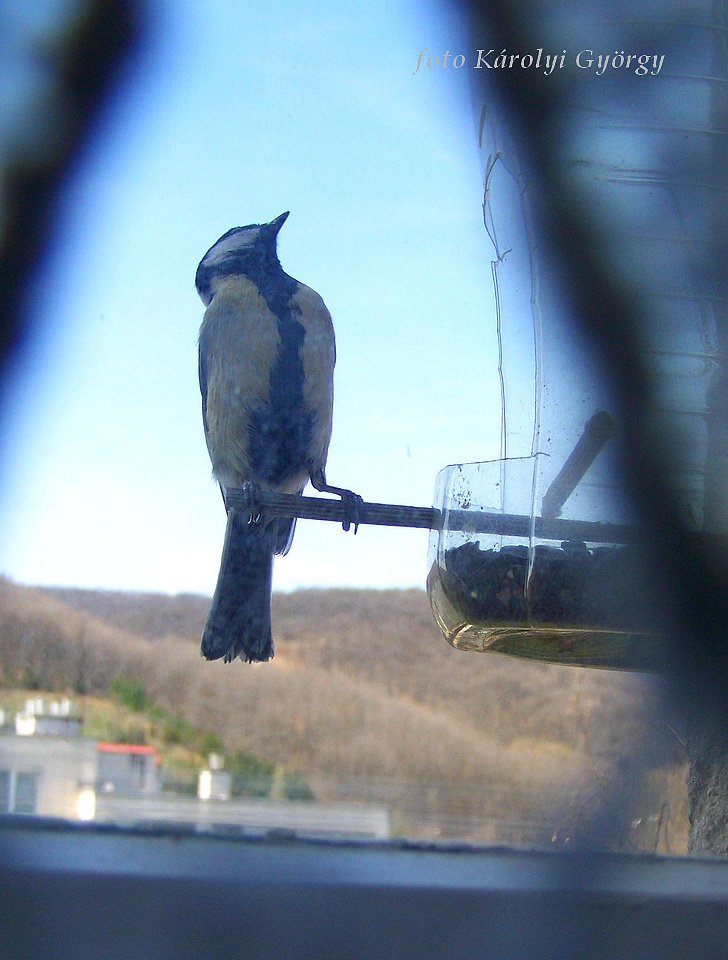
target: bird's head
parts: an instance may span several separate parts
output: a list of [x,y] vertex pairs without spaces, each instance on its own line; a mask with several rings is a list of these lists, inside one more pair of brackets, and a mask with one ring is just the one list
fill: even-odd
[[195,284],[198,292],[205,306],[209,305],[220,282],[228,277],[236,275],[247,275],[254,279],[274,266],[279,266],[276,248],[278,232],[289,215],[288,210],[269,223],[263,224],[254,224],[233,228],[218,239],[202,258],[196,273]]

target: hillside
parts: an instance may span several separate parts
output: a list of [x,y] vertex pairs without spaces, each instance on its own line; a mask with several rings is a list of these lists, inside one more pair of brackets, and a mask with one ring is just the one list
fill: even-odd
[[[394,696],[407,696],[455,714],[506,743],[527,736],[587,747],[595,756],[628,750],[632,758],[660,765],[675,747],[674,738],[660,721],[658,685],[642,675],[576,669],[456,651],[445,642],[433,620],[425,592],[417,590],[360,590],[330,589],[273,595],[273,616],[276,656],[270,667],[283,660],[343,673],[371,683]],[[173,637],[198,645],[210,599],[199,595],[170,595],[44,588],[42,593],[136,637],[154,640]],[[238,662],[226,668],[234,673],[247,668]]]
[[263,665],[208,663],[200,659],[197,642],[209,599],[187,595],[179,597],[65,590],[37,590],[0,580],[0,677],[4,684],[89,694],[102,694],[119,674],[142,678],[151,700],[218,736],[227,752],[246,751],[269,763],[301,770],[320,798],[355,797],[386,802],[397,811],[405,829],[438,818],[470,836],[493,838],[491,821],[525,822],[545,821],[574,835],[595,836],[614,846],[629,844],[629,822],[665,807],[664,784],[670,782],[673,827],[681,817],[682,794],[672,771],[680,758],[675,737],[661,718],[656,683],[640,676],[557,667],[454,651],[438,634],[421,591],[309,590],[274,597],[275,660]]

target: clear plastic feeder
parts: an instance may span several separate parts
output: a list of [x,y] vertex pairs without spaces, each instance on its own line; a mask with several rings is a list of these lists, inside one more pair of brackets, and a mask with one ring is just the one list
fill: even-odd
[[[635,522],[626,476],[631,475],[620,439],[625,426],[599,342],[589,340],[579,310],[559,285],[570,271],[543,239],[547,226],[536,216],[538,183],[490,87],[496,72],[483,71],[474,90],[484,179],[484,221],[491,247],[492,304],[484,308],[484,330],[495,330],[501,397],[500,460],[447,467],[438,476],[434,505],[440,512],[440,529],[431,535],[428,588],[433,612],[447,640],[458,649],[506,653],[545,661],[630,669],[659,669],[665,661],[647,596],[660,584],[659,558],[646,559],[646,545]],[[623,6],[612,16],[591,19],[566,9],[541,22],[540,42],[571,52],[588,49],[610,51],[649,50],[656,56],[648,76],[614,68],[597,77],[566,56],[563,68],[547,79],[558,96],[558,134],[549,145],[552,176],[588,229],[605,269],[638,310],[623,335],[640,374],[635,385],[641,408],[629,407],[634,437],[638,437],[670,516],[725,560],[728,535],[728,61],[725,55],[725,12],[703,2],[689,7],[671,3],[633,10]],[[613,419],[614,431],[589,461],[581,442],[600,411]]]
[[446,639],[458,650],[499,653],[547,662],[617,669],[654,669],[660,666],[662,646],[650,629],[653,619],[643,593],[645,555],[636,540],[635,528],[624,523],[621,509],[606,515],[602,487],[582,484],[554,517],[553,492],[560,476],[550,458],[542,456],[448,466],[438,474],[435,501],[441,517],[441,530],[431,533],[428,590],[433,613]]

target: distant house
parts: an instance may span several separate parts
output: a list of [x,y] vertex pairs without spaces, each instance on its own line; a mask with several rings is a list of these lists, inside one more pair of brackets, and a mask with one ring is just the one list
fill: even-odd
[[200,771],[198,778],[198,789],[197,793],[198,799],[205,800],[227,801],[231,799],[232,785],[232,775],[223,769],[224,760],[221,755],[213,753],[209,755],[209,768]]
[[118,793],[130,796],[139,796],[159,793],[161,788],[159,774],[160,758],[156,750],[152,746],[133,745],[99,742],[97,746],[98,752],[98,789],[104,793]]
[[97,773],[97,752],[95,740],[83,737],[65,737],[53,734],[18,735],[12,729],[0,731],[0,813],[34,814],[75,819],[92,819],[95,811],[95,789]]
[[98,791],[117,792],[125,796],[138,797],[159,793],[159,756],[153,747],[104,743],[81,736],[82,720],[73,713],[71,701],[67,699],[46,705],[41,697],[27,700],[24,710],[16,714],[14,728],[4,725],[0,731],[0,813],[32,814],[89,820],[96,816]]
[[24,711],[16,715],[14,728],[0,717],[0,814],[21,814],[124,823],[149,821],[195,823],[201,825],[234,825],[261,832],[277,828],[324,836],[337,835],[384,838],[390,835],[390,820],[387,808],[353,803],[314,803],[268,799],[231,799],[231,775],[224,770],[222,757],[210,756],[209,769],[200,772],[197,797],[169,795],[161,792],[160,757],[152,746],[106,743],[81,736],[81,720],[73,714],[70,700],[47,707],[39,697],[28,702]]
[[16,714],[15,719],[15,733],[22,736],[45,735],[67,737],[77,737],[81,735],[82,718],[72,713],[73,702],[66,697],[59,702],[50,702],[48,711],[42,698],[34,698],[26,701],[25,710]]

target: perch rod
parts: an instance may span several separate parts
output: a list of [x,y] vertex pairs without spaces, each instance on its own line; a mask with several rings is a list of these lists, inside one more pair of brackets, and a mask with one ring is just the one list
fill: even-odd
[[[255,495],[255,511],[266,516],[321,520],[342,523],[349,517],[344,501],[323,498],[281,494],[258,490]],[[638,542],[638,534],[635,528],[625,525],[561,519],[547,519],[536,517],[533,535],[543,539],[622,544]],[[478,510],[451,510],[445,512],[448,530],[469,533],[486,533],[528,538],[531,532],[531,517],[511,514],[489,513]],[[365,524],[439,530],[443,527],[443,512],[435,508],[363,502],[360,506],[360,523]],[[227,489],[225,500],[227,509],[251,510],[250,495],[243,489]]]

